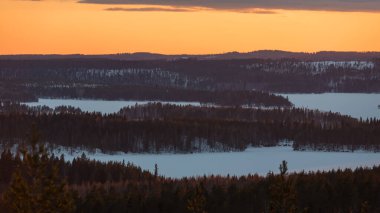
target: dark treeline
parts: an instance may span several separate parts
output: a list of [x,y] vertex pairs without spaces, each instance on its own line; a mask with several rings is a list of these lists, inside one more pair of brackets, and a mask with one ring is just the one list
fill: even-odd
[[[194,99],[196,93],[206,93],[199,96],[200,101],[210,96],[223,97],[217,93],[206,94],[215,91],[240,91],[236,96],[245,95],[241,91],[250,91],[254,90],[276,92],[380,92],[380,63],[379,59],[360,61],[304,61],[292,59],[267,60],[263,59],[217,60],[198,60],[194,59],[172,60],[128,61],[104,59],[77,59],[23,60],[0,60],[0,87],[10,90],[7,94],[16,90],[21,92],[18,96],[25,96],[29,97],[31,92],[35,97],[65,97],[88,98],[120,99],[131,98],[166,98],[172,100],[185,100]],[[161,95],[165,91],[170,94]],[[11,96],[5,94],[3,98]]]
[[293,147],[297,150],[308,149],[341,150],[350,150],[363,149],[379,151],[380,121],[375,119],[369,119],[362,121],[334,113],[325,113],[304,109],[290,108],[278,109],[227,108],[179,106],[155,104],[151,104],[122,109],[119,113],[104,115],[97,113],[86,113],[74,108],[61,107],[54,110],[44,107],[31,108],[17,105],[3,105],[0,111],[0,137],[3,143],[14,144],[25,140],[25,132],[34,124],[41,130],[44,142],[71,147],[82,146],[89,148],[99,148],[105,151],[145,152],[160,152],[164,151],[181,152],[243,150],[249,146],[273,146],[284,140],[294,141]]
[[[59,156],[55,156],[52,154],[49,158],[49,164],[58,164],[60,173],[61,176],[65,177],[67,182],[71,185],[81,185],[87,183],[123,182],[126,181],[143,181],[154,178],[150,172],[146,171],[129,163],[122,163],[114,162],[102,163],[98,161],[88,159],[83,152],[81,157],[76,158],[70,162],[65,160],[63,155]],[[1,154],[0,161],[0,191],[4,191],[4,188],[11,180],[13,172],[18,168],[25,170],[22,159],[19,155],[15,155],[8,149],[4,149]]]
[[[166,120],[182,118],[183,119],[203,119],[220,120],[241,121],[254,122],[258,121],[275,122],[288,122],[293,121],[301,123],[313,123],[316,125],[323,125],[325,128],[344,125],[342,123],[358,124],[358,120],[351,117],[331,112],[322,112],[318,110],[311,110],[303,108],[258,108],[236,107],[196,107],[189,105],[185,106],[169,104],[155,103],[150,103],[142,105],[137,105],[130,107],[124,107],[116,114],[118,114],[129,120]],[[19,110],[21,110],[17,107],[26,108],[20,111],[26,112],[27,106],[10,105],[10,106],[6,111],[14,107]]]
[[[93,213],[110,212],[147,212],[151,213],[190,212],[219,212],[341,212],[380,212],[380,167],[339,170],[327,172],[296,173],[288,174],[286,161],[281,164],[279,174],[270,173],[266,176],[250,175],[238,177],[232,176],[223,177],[217,176],[192,177],[179,179],[171,179],[151,174],[132,165],[114,162],[102,163],[90,160],[83,156],[67,163],[62,157],[50,156],[41,158],[39,162],[43,162],[39,168],[53,168],[57,166],[60,179],[66,180],[67,200],[73,200],[73,206],[66,212],[89,212]],[[0,206],[3,212],[12,212],[12,206],[8,204],[17,202],[6,200],[8,194],[23,195],[21,191],[11,191],[19,188],[13,184],[19,176],[12,175],[16,170],[21,171],[30,169],[28,164],[17,155],[13,155],[9,150],[4,150],[0,157]],[[37,185],[41,188],[47,188],[48,197],[62,192],[55,192],[44,186]],[[44,174],[38,173],[34,178],[38,180],[45,178],[50,179]],[[39,198],[19,201],[32,203]],[[50,206],[46,205],[44,210],[48,211]],[[43,206],[43,203],[37,203],[37,206]],[[40,192],[34,192],[37,197]]]
[[167,101],[190,102],[198,102],[201,104],[212,104],[224,106],[274,106],[278,107],[283,106],[291,106],[292,104],[289,100],[281,96],[269,93],[258,91],[215,91],[193,90],[188,90],[177,88],[168,88],[141,86],[105,86],[77,88],[73,87],[61,88],[51,88],[47,89],[39,86],[31,88],[27,88],[13,85],[14,86],[4,87],[0,88],[0,101],[7,102],[37,102],[39,97],[54,98],[85,99],[118,100],[130,100],[153,101]]

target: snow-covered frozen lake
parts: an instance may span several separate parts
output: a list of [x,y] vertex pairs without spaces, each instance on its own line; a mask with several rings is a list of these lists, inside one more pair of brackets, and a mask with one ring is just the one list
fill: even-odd
[[[130,162],[144,169],[154,171],[154,166],[157,162],[160,174],[169,177],[177,178],[193,176],[214,175],[225,175],[229,174],[238,176],[256,173],[263,175],[267,174],[269,171],[278,172],[278,167],[282,160],[286,160],[290,171],[305,171],[328,170],[340,168],[355,168],[359,166],[367,166],[380,165],[380,153],[360,152],[339,152],[293,151],[291,147],[267,147],[263,148],[250,148],[243,152],[211,153],[177,154],[140,154],[120,153],[112,155],[102,153],[86,154],[89,158],[104,161],[121,161]],[[326,111],[338,112],[358,118],[362,118],[375,117],[380,119],[380,109],[377,108],[380,103],[380,94],[338,93],[326,93],[322,94],[281,94],[289,99],[297,107],[304,107]],[[95,100],[55,99],[39,99],[39,102],[29,103],[25,104],[32,106],[45,105],[53,108],[57,106],[68,105],[82,109],[84,111],[96,111],[104,113],[111,113],[119,111],[122,107],[148,103],[148,101],[117,101]],[[66,159],[71,160],[75,157],[82,155],[82,151],[78,151],[70,154],[65,151]],[[196,102],[162,102],[181,105],[189,105],[199,106],[200,104]]]
[[152,101],[117,101],[101,100],[67,99],[47,99],[41,98],[36,102],[32,102],[22,103],[31,106],[41,106],[45,105],[51,108],[54,108],[58,106],[72,106],[76,108],[80,108],[82,111],[106,113],[106,114],[118,112],[121,108],[129,106],[133,106],[136,104],[146,104],[150,102],[158,102],[171,104],[182,105],[187,105],[200,106],[200,102],[174,102]]
[[297,107],[303,107],[313,109],[318,109],[322,111],[327,111],[338,112],[345,115],[349,115],[353,117],[358,118],[362,117],[364,119],[374,117],[380,119],[380,110],[378,107],[380,104],[380,94],[376,93],[323,93],[321,94],[279,94],[285,97],[288,97],[291,102]]
[[[349,115],[356,118],[362,117],[364,119],[374,117],[380,119],[380,110],[377,105],[380,105],[380,94],[352,93],[324,93],[320,94],[278,94],[288,98],[297,107],[304,107],[312,109],[318,109],[322,111],[327,111],[338,112],[345,115]],[[154,101],[118,101],[96,100],[63,99],[41,99],[36,102],[32,102],[24,103],[30,106],[40,106],[45,105],[53,108],[63,105],[77,107],[84,111],[94,112],[93,111],[105,113],[111,113],[118,112],[122,107],[133,106],[136,104],[145,104],[149,102],[156,102]],[[187,105],[200,106],[200,102],[161,102],[180,105]]]
[[[179,178],[184,177],[210,175],[225,175],[229,174],[238,176],[256,173],[262,175],[266,175],[269,171],[278,172],[279,164],[285,159],[288,163],[289,171],[307,171],[328,170],[342,168],[356,168],[360,166],[366,166],[371,167],[374,165],[380,165],[380,153],[362,152],[327,152],[305,151],[293,151],[290,146],[284,147],[278,146],[276,147],[250,148],[242,152],[206,153],[184,154],[132,154],[120,153],[112,155],[100,153],[86,153],[87,157],[101,161],[109,161],[130,162],[141,167],[143,169],[154,171],[154,165],[157,163],[159,170],[159,174],[168,177]],[[65,153],[65,159],[70,160],[81,155],[82,151],[77,150],[69,155],[65,150],[60,153]],[[56,150],[56,154],[61,155]]]

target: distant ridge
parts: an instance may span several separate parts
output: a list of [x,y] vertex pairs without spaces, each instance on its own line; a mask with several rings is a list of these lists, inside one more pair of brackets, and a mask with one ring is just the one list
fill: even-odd
[[243,53],[237,52],[232,52],[217,54],[194,55],[188,54],[169,55],[145,52],[128,53],[108,54],[91,55],[75,54],[62,55],[58,54],[31,54],[9,55],[0,55],[0,59],[25,60],[34,60],[57,59],[88,59],[92,58],[120,60],[136,61],[147,60],[175,60],[186,59],[209,60],[247,59],[287,59],[310,60],[368,60],[376,58],[380,58],[380,52],[347,52],[327,51],[323,51],[314,53],[296,52],[292,52],[277,50],[261,50],[257,51]]

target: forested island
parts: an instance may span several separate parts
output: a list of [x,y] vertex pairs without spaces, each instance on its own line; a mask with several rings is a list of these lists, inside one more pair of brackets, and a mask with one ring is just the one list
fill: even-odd
[[282,141],[292,141],[294,150],[354,151],[358,149],[374,151],[380,151],[380,121],[376,119],[359,120],[335,113],[296,108],[276,108],[272,109],[260,108],[225,107],[209,107],[177,106],[168,104],[154,103],[123,108],[117,113],[107,114],[83,112],[79,109],[71,107],[58,107],[54,109],[46,107],[29,107],[25,105],[3,103],[0,108],[0,137],[3,144],[11,145],[25,141],[26,137],[25,133],[34,124],[41,131],[43,142],[69,147],[84,147],[90,149],[99,148],[105,152],[118,151],[139,153],[143,152],[152,153],[170,152],[185,153],[211,151],[242,151],[251,146],[276,146]]

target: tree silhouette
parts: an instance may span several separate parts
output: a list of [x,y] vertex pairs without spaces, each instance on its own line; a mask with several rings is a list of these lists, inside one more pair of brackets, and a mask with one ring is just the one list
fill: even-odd
[[270,179],[272,183],[269,189],[271,198],[270,203],[270,212],[277,213],[289,213],[296,212],[296,194],[295,190],[294,181],[290,179],[287,173],[288,169],[286,161],[282,161],[279,167],[280,175],[276,176],[272,174],[269,175],[269,179]]
[[154,177],[157,178],[158,176],[158,166],[156,162],[154,170]]
[[33,126],[29,139],[30,145],[20,147],[18,153],[22,157],[22,161],[13,174],[10,186],[4,194],[4,201],[11,212],[36,213],[61,212],[74,212],[74,203],[72,198],[67,189],[65,181],[63,181],[59,174],[58,165],[53,162],[53,158],[47,151],[43,144],[38,144],[39,138],[40,137],[35,127]]

